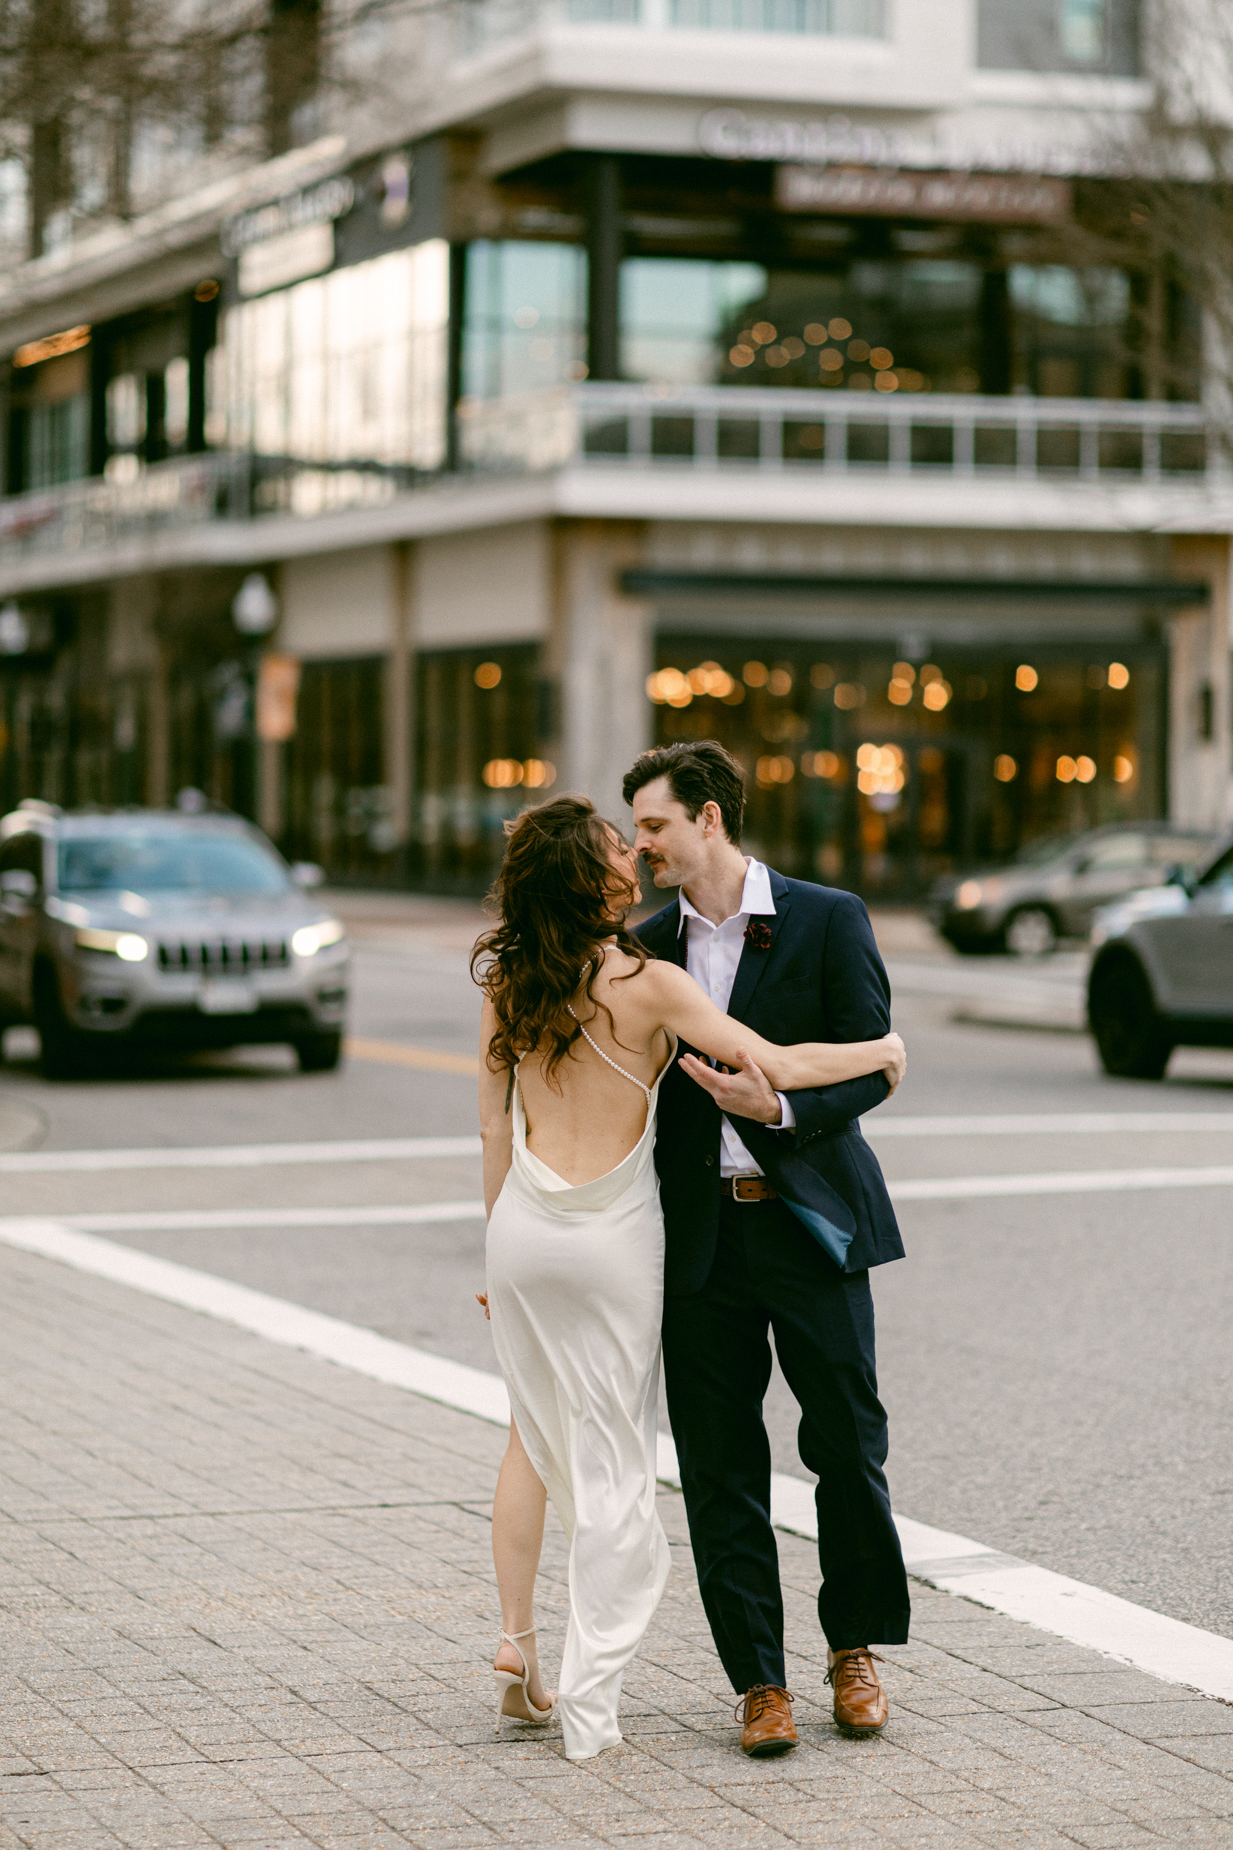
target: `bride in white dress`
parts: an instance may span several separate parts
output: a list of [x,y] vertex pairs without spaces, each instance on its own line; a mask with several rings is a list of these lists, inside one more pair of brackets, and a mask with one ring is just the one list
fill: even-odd
[[[904,1070],[902,1044],[894,1034],[866,1043],[773,1046],[717,1009],[682,968],[649,959],[623,925],[640,896],[634,852],[586,799],[565,797],[524,812],[512,826],[498,886],[501,924],[478,942],[472,968],[485,991],[481,1036],[480,1107],[488,1229],[486,1306],[512,1409],[510,1440],[494,1499],[492,1543],[503,1616],[496,1663],[497,1717],[542,1724],[559,1711],[568,1759],[583,1760],[619,1743],[618,1708],[622,1677],[654,1614],[668,1574],[669,1547],[656,1513],[656,1428],[664,1236],[654,1159],[656,1092],[679,1038],[729,1068],[759,1066],[776,1091],[828,1085],[884,1068],[894,1086]],[[534,1639],[533,1599],[548,1497],[569,1539],[569,1621],[557,1698],[543,1688]]]

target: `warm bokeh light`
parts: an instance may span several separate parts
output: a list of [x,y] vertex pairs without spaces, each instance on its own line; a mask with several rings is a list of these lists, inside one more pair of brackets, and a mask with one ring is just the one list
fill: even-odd
[[842,355],[836,348],[828,347],[822,349],[818,356],[819,366],[823,371],[832,372],[842,369],[844,362]]
[[1132,757],[1125,754],[1118,754],[1113,761],[1113,775],[1116,782],[1122,785],[1133,780],[1135,773],[1135,765]]
[[1057,780],[1063,783],[1069,783],[1075,780],[1077,773],[1077,765],[1076,760],[1068,755],[1061,755],[1056,762],[1056,774]]
[[1015,686],[1019,691],[1032,692],[1038,685],[1039,677],[1035,668],[1027,664],[1022,664],[1016,669],[1015,680]]
[[650,699],[657,704],[667,704],[675,708],[681,708],[689,705],[695,695],[688,678],[677,668],[665,668],[649,676],[646,683],[646,690]]
[[942,681],[944,678],[942,670],[936,664],[926,663],[921,668],[919,672],[919,680],[923,686]]
[[876,373],[874,380],[874,388],[881,392],[892,392],[898,389],[899,383],[898,376],[894,372],[882,370]]
[[834,704],[841,710],[852,710],[862,705],[865,699],[865,688],[859,684],[842,682],[836,685],[834,692]]
[[887,697],[891,704],[898,706],[905,706],[911,703],[913,691],[910,684],[897,678],[890,681],[887,691]]
[[815,689],[824,690],[833,686],[836,679],[835,671],[831,665],[823,662],[812,664],[810,672],[810,678],[811,684]]
[[1008,783],[1016,777],[1018,767],[1016,761],[1011,755],[1003,753],[994,758],[993,772],[996,779],[1001,782]]
[[825,342],[828,336],[828,330],[825,324],[813,322],[806,325],[803,331],[805,341],[814,346],[820,346]]
[[688,673],[687,680],[692,693],[699,696],[707,695],[715,698],[724,699],[731,693],[735,685],[732,677],[715,661],[706,661]]
[[861,362],[868,360],[870,356],[871,350],[868,342],[860,338],[850,340],[848,347],[848,357],[854,361]]
[[929,711],[941,711],[949,704],[953,693],[951,685],[942,678],[927,684],[922,689],[922,702]]
[[834,779],[840,772],[841,762],[837,754],[829,750],[814,751],[802,754],[801,767],[804,776],[827,779]]
[[1130,678],[1130,671],[1125,665],[1119,662],[1113,662],[1109,664],[1107,675],[1107,681],[1110,688],[1118,691],[1123,690],[1128,686]]
[[770,674],[768,684],[771,695],[784,696],[791,692],[793,681],[792,669],[785,664],[779,664],[774,667]]
[[484,764],[482,772],[483,783],[490,788],[499,789],[517,786],[524,781],[524,767],[521,762],[513,759],[494,759]]
[[867,796],[897,794],[905,787],[904,752],[897,744],[880,745],[868,741],[859,747],[856,754],[858,773],[857,785],[861,793]]
[[758,688],[766,685],[768,678],[768,671],[765,665],[759,661],[753,660],[745,663],[742,672],[742,678],[747,686]]
[[761,787],[766,788],[791,782],[795,773],[795,766],[791,757],[783,755],[761,757],[757,760],[756,771],[757,782]]
[[777,330],[775,326],[767,321],[760,321],[754,325],[751,331],[753,340],[760,345],[766,345],[776,340],[777,336]]
[[739,368],[752,365],[756,357],[756,350],[741,343],[730,348],[729,357],[730,363]]
[[555,782],[557,773],[556,768],[551,762],[534,759],[528,759],[523,766],[523,781],[526,786],[533,788],[547,788]]
[[502,670],[499,664],[492,662],[484,662],[477,667],[474,673],[474,681],[477,687],[484,690],[490,690],[494,688],[500,683],[502,676]]
[[831,338],[837,340],[847,340],[853,332],[851,324],[844,317],[836,317],[829,320],[828,331]]
[[1078,782],[1085,784],[1090,783],[1097,776],[1097,766],[1093,759],[1084,755],[1077,757],[1075,775]]

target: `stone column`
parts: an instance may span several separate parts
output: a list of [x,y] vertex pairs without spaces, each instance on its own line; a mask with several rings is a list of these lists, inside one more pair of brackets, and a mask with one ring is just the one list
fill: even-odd
[[1229,540],[1222,536],[1187,536],[1173,541],[1173,572],[1181,580],[1210,586],[1210,602],[1177,612],[1170,621],[1169,755],[1169,814],[1171,821],[1199,827],[1223,828],[1233,815],[1233,717],[1231,710],[1230,617],[1230,577],[1233,564]]
[[414,652],[417,606],[417,554],[414,542],[402,541],[392,546],[392,574],[393,592],[389,652],[386,663],[384,760],[386,784],[390,792],[390,825],[395,834],[400,872],[405,872],[413,820],[415,752],[414,729]]
[[582,521],[561,523],[555,531],[555,576],[553,620],[547,653],[549,668],[561,686],[557,792],[576,791],[590,796],[603,813],[624,827],[629,819],[620,791],[624,771],[651,739],[651,708],[644,690],[653,655],[653,616],[648,601],[621,592],[620,574],[641,562],[641,530],[635,523]]

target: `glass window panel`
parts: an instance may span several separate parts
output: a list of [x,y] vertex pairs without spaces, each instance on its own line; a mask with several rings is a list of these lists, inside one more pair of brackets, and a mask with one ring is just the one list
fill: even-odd
[[710,382],[721,376],[720,367],[742,318],[765,294],[768,280],[766,269],[757,264],[686,259],[635,258],[625,261],[621,270],[622,369],[626,378],[686,384]]
[[467,259],[462,371],[464,396],[488,400],[548,388],[585,376],[586,326],[586,255],[581,245],[548,242],[478,241],[468,246]]
[[444,456],[448,248],[443,240],[433,240],[242,303],[228,312],[223,327],[227,398],[226,423],[231,442],[266,457],[305,463],[434,469]]

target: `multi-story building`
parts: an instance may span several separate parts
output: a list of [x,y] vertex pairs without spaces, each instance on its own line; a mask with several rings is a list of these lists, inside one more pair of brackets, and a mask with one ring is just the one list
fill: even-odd
[[622,769],[649,740],[719,735],[750,767],[750,843],[784,869],[893,899],[966,858],[1006,855],[1034,836],[1109,819],[1161,816],[1218,827],[1230,817],[1229,543],[1233,488],[1205,394],[1203,313],[1126,218],[1125,158],[1148,102],[1134,0],[486,0],[433,29],[409,78],[399,137],[336,135],[251,165],[13,269],[0,288],[8,444],[0,527],[0,798],[163,803],[188,784],[257,815],[286,848],[344,878],[477,885],[495,865],[504,818],[548,787],[584,789],[618,817]]

